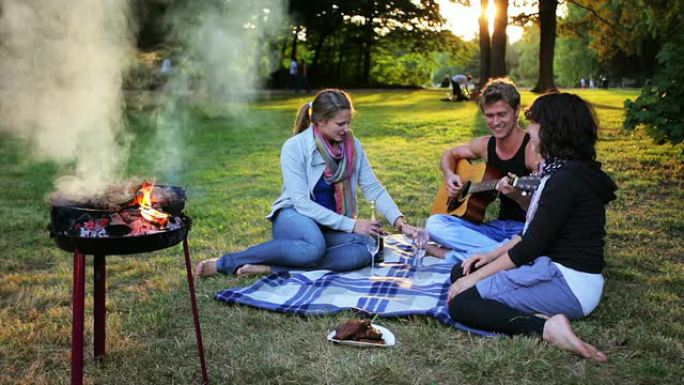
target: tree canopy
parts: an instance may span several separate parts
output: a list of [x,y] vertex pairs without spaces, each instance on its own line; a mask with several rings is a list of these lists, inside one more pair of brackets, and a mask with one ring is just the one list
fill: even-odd
[[[444,22],[436,0],[352,0],[342,2],[327,0],[313,2],[301,0],[293,0],[290,4],[290,11],[293,16],[292,41],[289,51],[291,56],[310,57],[312,68],[310,75],[314,80],[331,79],[344,83],[365,84],[379,83],[404,85],[425,83],[434,67],[434,61],[430,59],[432,53],[439,51],[453,53],[463,48],[464,42],[441,29]],[[418,76],[422,76],[423,81],[416,83]]]
[[571,4],[580,9],[577,17],[568,23],[568,32],[588,39],[591,48],[596,52],[598,59],[613,75],[634,77],[646,83],[640,95],[635,101],[628,100],[625,104],[627,108],[627,116],[624,128],[633,130],[642,126],[657,142],[670,141],[676,143],[684,141],[684,120],[681,107],[684,102],[684,57],[681,53],[681,47],[684,42],[684,1],[680,0],[669,1],[661,0],[644,1],[638,0],[602,0],[598,1],[578,0],[568,0]]
[[[321,85],[330,82],[340,85],[427,85],[436,71],[448,58],[450,66],[464,66],[476,54],[471,45],[444,29],[444,22],[437,0],[347,0],[343,1],[323,0],[312,1],[292,0],[287,4],[288,21],[280,33],[264,45],[268,46],[270,60],[276,63],[276,71],[270,75],[272,86],[285,86],[287,79],[287,68],[292,57],[307,61],[309,81]],[[179,9],[194,9],[210,6],[218,10],[229,8],[231,1],[208,0],[199,5],[189,0],[133,0],[134,17],[138,20],[138,45],[141,50],[155,49],[160,46],[174,46],[184,44],[170,24],[170,14]],[[284,1],[272,0],[272,4]]]

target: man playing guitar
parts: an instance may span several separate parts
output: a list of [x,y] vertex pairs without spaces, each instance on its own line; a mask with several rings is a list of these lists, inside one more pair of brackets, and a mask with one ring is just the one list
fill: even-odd
[[495,248],[502,242],[521,232],[525,221],[525,213],[529,204],[530,198],[511,186],[508,174],[523,176],[536,171],[540,160],[529,140],[529,136],[518,124],[520,108],[520,95],[515,86],[509,79],[491,79],[480,92],[479,105],[491,134],[474,139],[468,143],[456,146],[446,151],[441,160],[441,167],[449,197],[457,197],[463,187],[462,179],[455,172],[458,161],[462,159],[474,160],[479,158],[505,176],[496,185],[496,189],[499,193],[500,207],[498,219],[480,225],[455,216],[443,214],[431,215],[426,224],[426,228],[432,240],[442,245],[442,248],[431,247],[427,249],[430,254],[457,262],[461,262],[474,253],[486,252]]

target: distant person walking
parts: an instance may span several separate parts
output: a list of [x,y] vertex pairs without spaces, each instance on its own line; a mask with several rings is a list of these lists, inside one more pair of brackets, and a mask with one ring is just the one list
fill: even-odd
[[290,63],[289,72],[290,83],[291,87],[294,92],[298,92],[298,78],[297,80],[298,72],[298,64],[297,57],[293,56]]
[[160,71],[163,75],[167,75],[171,73],[172,69],[172,63],[170,58],[165,58],[162,62],[161,69],[160,67]]
[[580,82],[581,89],[586,89],[586,79],[581,77]]

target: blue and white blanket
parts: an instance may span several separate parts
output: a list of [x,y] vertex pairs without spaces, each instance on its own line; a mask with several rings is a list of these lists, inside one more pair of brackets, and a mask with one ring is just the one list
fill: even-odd
[[269,275],[259,280],[250,286],[228,289],[216,294],[214,299],[228,303],[241,304],[278,312],[311,316],[338,312],[344,310],[354,310],[370,315],[377,314],[381,317],[396,317],[414,315],[422,315],[431,316],[443,323],[474,334],[490,336],[494,334],[470,328],[453,321],[450,317],[446,305],[447,292],[450,285],[450,274],[453,264],[431,257],[424,257],[419,265],[415,264],[411,247],[400,234],[386,237],[384,256],[384,261],[376,264],[373,276],[370,267],[346,273],[336,273],[328,270],[294,271]]

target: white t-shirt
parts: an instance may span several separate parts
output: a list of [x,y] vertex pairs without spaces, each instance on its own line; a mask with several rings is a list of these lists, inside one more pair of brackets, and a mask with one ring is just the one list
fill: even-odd
[[459,74],[452,76],[452,81],[462,86],[467,85],[468,81],[468,79],[465,75]]

